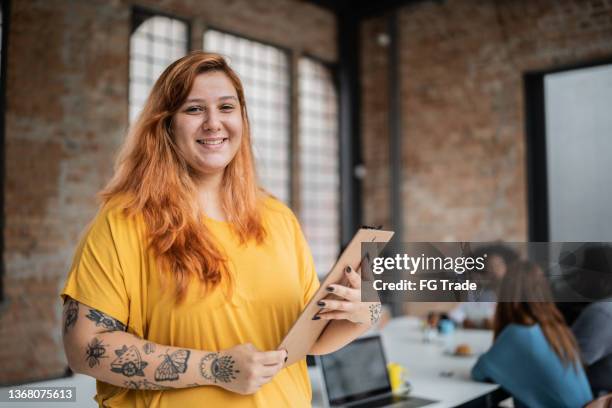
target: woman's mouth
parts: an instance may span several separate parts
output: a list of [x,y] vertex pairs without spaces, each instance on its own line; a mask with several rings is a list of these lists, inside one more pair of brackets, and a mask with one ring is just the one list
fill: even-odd
[[204,139],[197,139],[196,142],[201,146],[206,149],[218,149],[222,147],[228,139],[227,137],[214,137],[216,138]]
[[199,144],[206,146],[216,146],[220,145],[225,142],[229,138],[211,138],[209,139],[198,139],[195,141]]

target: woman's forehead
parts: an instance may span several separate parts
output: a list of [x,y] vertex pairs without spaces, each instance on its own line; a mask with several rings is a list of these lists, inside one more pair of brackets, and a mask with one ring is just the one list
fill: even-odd
[[218,71],[211,72],[207,72],[197,75],[186,100],[197,99],[207,102],[217,101],[221,99],[226,99],[235,98],[237,101],[237,92],[231,80],[225,73]]

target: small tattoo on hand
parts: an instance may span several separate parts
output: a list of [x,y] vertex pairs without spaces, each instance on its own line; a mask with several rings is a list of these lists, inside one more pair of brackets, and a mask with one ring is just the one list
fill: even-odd
[[374,304],[369,306],[370,318],[371,325],[372,324],[374,324],[379,321],[381,314],[382,309],[382,305],[380,304]]
[[235,362],[231,355],[226,355],[220,356],[219,353],[210,353],[203,357],[200,362],[200,374],[206,379],[210,381],[228,383],[237,378],[236,375],[240,371],[234,368]]

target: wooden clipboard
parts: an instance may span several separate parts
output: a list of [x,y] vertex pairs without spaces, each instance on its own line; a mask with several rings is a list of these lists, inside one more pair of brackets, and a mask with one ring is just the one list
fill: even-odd
[[306,356],[329,322],[325,320],[311,320],[321,309],[316,303],[330,294],[325,288],[331,284],[343,284],[345,279],[344,272],[345,267],[350,265],[357,273],[361,273],[362,262],[368,262],[362,258],[361,243],[376,242],[377,246],[368,246],[368,255],[370,259],[377,256],[394,235],[394,231],[386,231],[375,228],[362,227],[357,232],[340,256],[330,271],[321,282],[320,287],[312,297],[277,349],[285,349],[289,354],[284,366],[288,366],[300,360]]

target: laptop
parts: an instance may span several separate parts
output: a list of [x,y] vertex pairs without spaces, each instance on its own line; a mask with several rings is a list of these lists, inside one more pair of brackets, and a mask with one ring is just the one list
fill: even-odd
[[416,408],[438,402],[412,396],[400,395],[392,395],[387,369],[387,365],[380,335],[359,338],[343,348],[333,353],[317,357],[317,363],[321,369],[326,397],[329,407],[372,408],[382,407],[405,408]]

